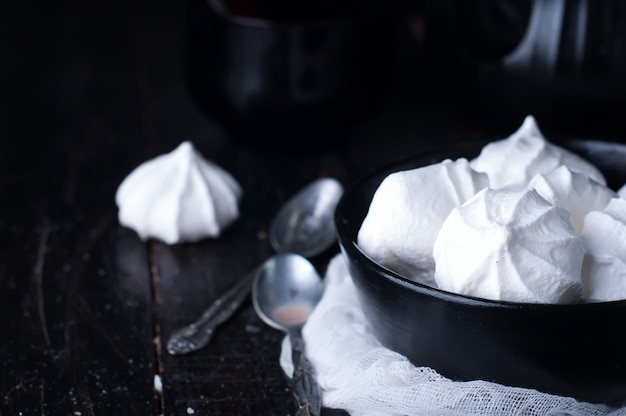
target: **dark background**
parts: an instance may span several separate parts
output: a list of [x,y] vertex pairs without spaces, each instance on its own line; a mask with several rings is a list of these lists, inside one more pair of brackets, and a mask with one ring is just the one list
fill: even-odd
[[[271,253],[265,237],[267,224],[282,202],[307,182],[319,176],[335,176],[346,185],[373,168],[430,147],[444,147],[460,141],[503,137],[515,131],[526,113],[537,113],[538,123],[548,138],[580,137],[624,142],[624,120],[615,109],[624,101],[624,80],[616,75],[624,66],[623,29],[604,30],[592,64],[577,72],[562,64],[558,74],[570,74],[565,88],[557,76],[532,86],[500,75],[499,58],[516,46],[527,23],[528,8],[506,8],[506,2],[480,1],[474,8],[451,1],[416,1],[399,3],[394,29],[387,94],[377,111],[323,149],[310,152],[306,141],[287,151],[263,133],[242,139],[214,117],[200,110],[190,95],[185,79],[187,40],[186,1],[70,1],[51,2],[12,2],[0,6],[0,415],[61,414],[187,414],[189,408],[201,415],[290,414],[293,410],[287,382],[277,361],[282,334],[263,325],[248,302],[218,334],[208,348],[187,356],[171,357],[161,347],[173,330],[193,320],[215,298]],[[192,140],[203,155],[228,169],[244,187],[240,220],[219,239],[172,246],[155,241],[141,242],[133,231],[118,226],[114,194],[121,180],[139,163],[172,149],[183,140]],[[595,2],[612,8],[613,23],[623,19],[619,2]],[[314,260],[321,273],[337,247]],[[154,390],[154,374],[163,380],[163,392]],[[597,101],[586,100],[586,91],[592,91]],[[595,113],[586,118],[590,101]],[[519,94],[511,99],[510,88]]]

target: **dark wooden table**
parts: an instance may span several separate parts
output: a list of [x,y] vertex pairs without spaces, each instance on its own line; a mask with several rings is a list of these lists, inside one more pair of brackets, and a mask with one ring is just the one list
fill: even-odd
[[[282,203],[301,186],[320,176],[334,176],[347,186],[360,175],[377,166],[429,147],[485,135],[451,104],[446,84],[423,79],[423,64],[407,27],[399,24],[398,48],[388,103],[373,118],[360,125],[335,146],[321,152],[290,154],[271,147],[264,152],[235,140],[226,129],[196,107],[183,83],[184,30],[183,1],[115,1],[105,2],[64,1],[3,6],[0,15],[0,361],[0,415],[288,415],[294,410],[286,378],[277,362],[283,334],[261,323],[249,301],[217,332],[209,347],[185,356],[170,356],[163,347],[172,331],[196,318],[207,305],[271,253],[265,234],[270,219]],[[118,225],[114,194],[121,180],[139,163],[172,149],[183,140],[191,140],[204,155],[230,171],[244,189],[240,219],[219,238],[192,244],[169,245],[156,241],[142,242],[134,232]],[[336,246],[314,260],[320,274],[337,250]],[[162,389],[157,388],[155,378],[162,380]]]

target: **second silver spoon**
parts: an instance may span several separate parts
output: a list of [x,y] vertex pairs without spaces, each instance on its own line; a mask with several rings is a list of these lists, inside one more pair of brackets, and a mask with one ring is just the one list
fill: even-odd
[[282,253],[274,256],[267,261],[257,275],[253,284],[252,293],[253,306],[259,317],[267,324],[288,334],[291,343],[293,367],[292,390],[297,408],[296,416],[319,416],[321,411],[321,390],[316,381],[314,367],[306,357],[305,344],[302,335],[302,328],[311,313],[321,298],[324,291],[324,285],[314,266],[305,258],[299,255],[291,253]]

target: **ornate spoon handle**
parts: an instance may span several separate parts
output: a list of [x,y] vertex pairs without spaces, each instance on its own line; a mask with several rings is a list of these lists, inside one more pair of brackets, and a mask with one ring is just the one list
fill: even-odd
[[292,349],[292,358],[294,369],[292,380],[292,390],[297,407],[296,416],[319,416],[321,412],[321,395],[319,386],[316,381],[314,373],[314,369],[310,361],[306,358],[304,341],[301,332],[301,327],[291,327],[288,331]]
[[196,321],[172,333],[167,344],[167,351],[171,354],[175,355],[188,353],[202,348],[208,344],[211,339],[214,332],[215,328],[230,318],[251,292],[252,284],[260,269],[256,268],[221,297],[215,300],[202,314]]

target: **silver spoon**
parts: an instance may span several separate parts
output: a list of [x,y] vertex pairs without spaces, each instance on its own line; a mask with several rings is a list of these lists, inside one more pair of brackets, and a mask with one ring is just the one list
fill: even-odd
[[[311,257],[322,253],[332,245],[336,239],[333,217],[336,205],[343,192],[343,186],[334,178],[322,178],[314,181],[290,198],[278,212],[269,226],[269,242],[276,252],[292,252]],[[260,268],[256,268],[221,297],[215,300],[196,321],[173,332],[167,344],[167,350],[171,355],[183,354],[198,350],[209,343],[217,326],[228,320],[249,295],[253,281]]]
[[296,416],[312,415],[317,416],[321,410],[321,395],[319,386],[315,379],[314,368],[306,357],[304,341],[300,330],[319,301],[324,291],[324,285],[314,266],[305,258],[297,254],[291,253],[283,253],[274,256],[265,262],[255,279],[252,288],[252,299],[254,308],[260,318],[267,324],[288,334],[291,344],[294,370],[292,378],[292,390],[297,408]]

